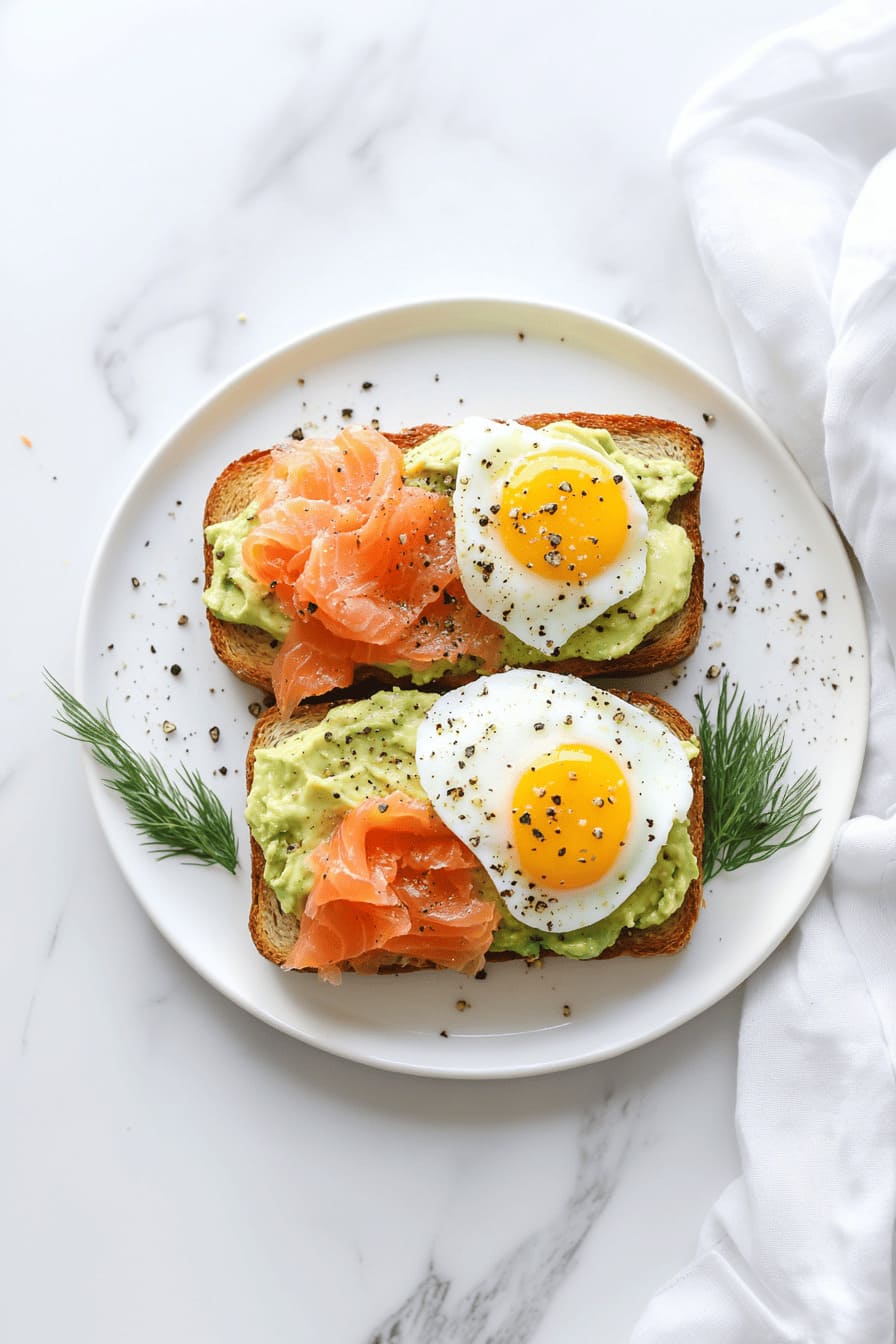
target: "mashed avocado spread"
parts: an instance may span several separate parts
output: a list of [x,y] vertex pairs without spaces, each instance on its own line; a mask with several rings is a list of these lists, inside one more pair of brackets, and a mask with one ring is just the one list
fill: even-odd
[[[410,690],[380,691],[365,701],[333,707],[321,722],[255,753],[254,776],[246,813],[248,823],[265,856],[265,877],[285,911],[299,913],[314,880],[307,858],[316,845],[330,834],[343,813],[371,796],[382,796],[398,789],[425,800],[414,759],[418,726],[437,696]],[[483,871],[483,893],[501,905],[501,918],[492,947],[532,959],[547,949],[571,958],[590,959],[614,943],[625,927],[647,928],[665,922],[680,906],[698,868],[686,823],[675,822],[650,874],[612,914],[584,929],[560,935],[529,928],[513,917],[500,902],[494,887]],[[690,757],[699,749],[691,742],[684,744]]]
[[[644,459],[619,447],[607,431],[584,429],[568,421],[547,426],[547,432],[574,439],[607,455],[625,471],[648,513],[646,572],[643,588],[572,636],[560,650],[560,658],[581,657],[595,662],[620,657],[635,649],[654,627],[682,608],[690,590],[694,552],[685,530],[667,519],[674,500],[692,490],[697,478],[678,461],[668,458]],[[282,640],[290,623],[270,594],[247,574],[242,565],[241,546],[254,521],[254,502],[237,518],[209,526],[205,533],[214,555],[213,577],[203,597],[210,610],[222,619],[258,626]],[[449,428],[416,447],[406,455],[404,473],[406,482],[448,493],[453,492],[460,449],[459,441]],[[415,672],[406,664],[383,665],[396,676],[409,676],[418,686],[442,677],[448,671],[475,671],[476,659],[468,658],[455,665],[442,661]],[[502,662],[510,667],[544,663],[544,655],[508,633],[503,641]]]
[[254,500],[245,510],[234,518],[210,525],[204,533],[213,554],[213,572],[210,584],[203,594],[203,599],[210,610],[222,620],[256,626],[266,631],[279,640],[283,640],[292,621],[268,589],[254,580],[245,569],[242,562],[242,545],[255,520],[257,508]]

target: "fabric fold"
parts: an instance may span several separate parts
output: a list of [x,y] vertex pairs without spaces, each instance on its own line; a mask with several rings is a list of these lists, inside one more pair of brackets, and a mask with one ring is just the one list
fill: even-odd
[[747,984],[740,1032],[736,1123],[744,1172],[722,1195],[704,1223],[695,1261],[653,1298],[634,1332],[634,1344],[690,1339],[718,1343],[887,1344],[893,1340],[893,1233],[896,1203],[896,678],[892,656],[896,639],[896,12],[890,4],[852,0],[761,44],[692,99],[673,134],[671,156],[682,183],[701,260],[728,329],[748,398],[792,452],[835,515],[862,568],[872,651],[872,709],[868,750],[854,815],[839,836],[830,873],[794,933]]

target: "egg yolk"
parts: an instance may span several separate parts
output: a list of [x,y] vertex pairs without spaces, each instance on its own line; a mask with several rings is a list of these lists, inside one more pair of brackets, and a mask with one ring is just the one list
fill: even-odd
[[534,573],[568,583],[571,577],[593,578],[614,561],[624,546],[629,525],[626,499],[619,487],[623,478],[611,466],[584,449],[559,447],[548,456],[542,451],[517,459],[503,486],[497,520],[502,541],[511,555]]
[[591,746],[577,744],[560,747],[537,758],[525,770],[515,788],[512,804],[513,836],[522,872],[536,883],[555,888],[578,888],[592,883],[604,876],[618,860],[628,832],[632,813],[631,796],[627,780],[618,762],[606,752]]

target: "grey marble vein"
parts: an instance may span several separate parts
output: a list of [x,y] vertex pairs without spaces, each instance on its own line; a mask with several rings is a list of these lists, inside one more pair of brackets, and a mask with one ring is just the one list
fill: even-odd
[[54,954],[58,941],[60,931],[66,911],[66,905],[63,904],[57,915],[52,928],[41,968],[26,1007],[20,1039],[20,1053],[24,1055],[28,1048],[30,1027],[35,1007],[42,985],[46,969]]
[[621,1101],[611,1094],[583,1115],[578,1138],[578,1155],[571,1193],[561,1212],[541,1228],[512,1247],[498,1262],[484,1266],[479,1283],[455,1302],[451,1302],[451,1283],[432,1267],[399,1309],[368,1337],[367,1344],[524,1344],[532,1339],[576,1259],[580,1247],[601,1214],[616,1187],[630,1139],[634,1107],[630,1098]]
[[427,15],[421,14],[418,22],[392,41],[384,42],[378,34],[362,42],[337,63],[321,58],[316,50],[298,74],[294,87],[257,139],[253,148],[252,167],[237,201],[247,204],[273,186],[291,178],[308,150],[330,140],[334,155],[347,155],[358,164],[369,164],[373,148],[388,133],[400,128],[411,116],[414,106],[413,72],[416,68],[417,54],[424,37]]
[[107,346],[101,340],[94,352],[94,361],[110,398],[121,415],[128,437],[132,437],[136,431],[139,423],[133,404],[136,388],[125,351],[116,346]]
[[[248,239],[254,238],[260,212],[270,221],[268,191],[280,186],[289,212],[327,203],[320,193],[320,155],[331,165],[343,165],[336,175],[343,188],[378,175],[386,140],[412,121],[417,103],[414,78],[429,17],[425,12],[403,30],[384,37],[376,30],[322,51],[319,36],[310,35],[300,45],[295,71],[277,105],[235,150],[230,166],[234,183],[198,225],[192,238],[172,237],[155,261],[151,261],[143,281],[102,325],[93,353],[94,364],[130,439],[140,428],[139,388],[135,368],[138,352],[158,335],[197,322],[204,332],[204,371],[214,370],[225,322],[234,320],[238,303],[229,311],[224,298],[232,289]],[[310,176],[309,191],[301,185],[307,163]],[[277,215],[276,228],[285,228],[285,217]]]
[[372,41],[364,46],[328,87],[320,91],[313,88],[309,73],[305,72],[285,105],[280,108],[263,135],[264,151],[259,155],[254,169],[239,196],[239,201],[246,204],[288,173],[309,146],[330,128],[365,73],[381,51],[380,42]]
[[94,362],[101,376],[109,396],[122,417],[128,437],[133,437],[140,424],[137,404],[138,390],[132,367],[133,355],[152,338],[189,323],[200,322],[206,327],[205,368],[212,368],[222,316],[212,304],[178,302],[178,290],[183,286],[183,277],[191,272],[193,258],[185,256],[181,264],[162,273],[143,287],[138,298],[105,324],[94,350]]

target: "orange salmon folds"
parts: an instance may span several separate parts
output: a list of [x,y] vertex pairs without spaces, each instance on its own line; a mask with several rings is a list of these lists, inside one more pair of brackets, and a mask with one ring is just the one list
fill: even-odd
[[345,814],[331,836],[316,847],[308,860],[316,877],[301,918],[299,936],[284,965],[286,969],[316,969],[322,978],[337,983],[344,969],[368,974],[405,960],[473,974],[481,969],[500,915],[496,904],[478,895],[473,880],[479,865],[474,856],[444,825],[428,805],[397,791],[386,797],[369,799]]
[[470,604],[460,585],[455,549],[453,508],[449,497],[404,484],[401,453],[389,439],[370,428],[343,429],[335,440],[311,439],[275,449],[258,493],[258,522],[244,542],[242,556],[249,574],[272,591],[294,623],[276,658],[272,675],[278,706],[286,717],[307,697],[350,685],[359,664],[408,662],[417,670],[439,660],[474,654],[489,671],[498,667],[501,631]]

